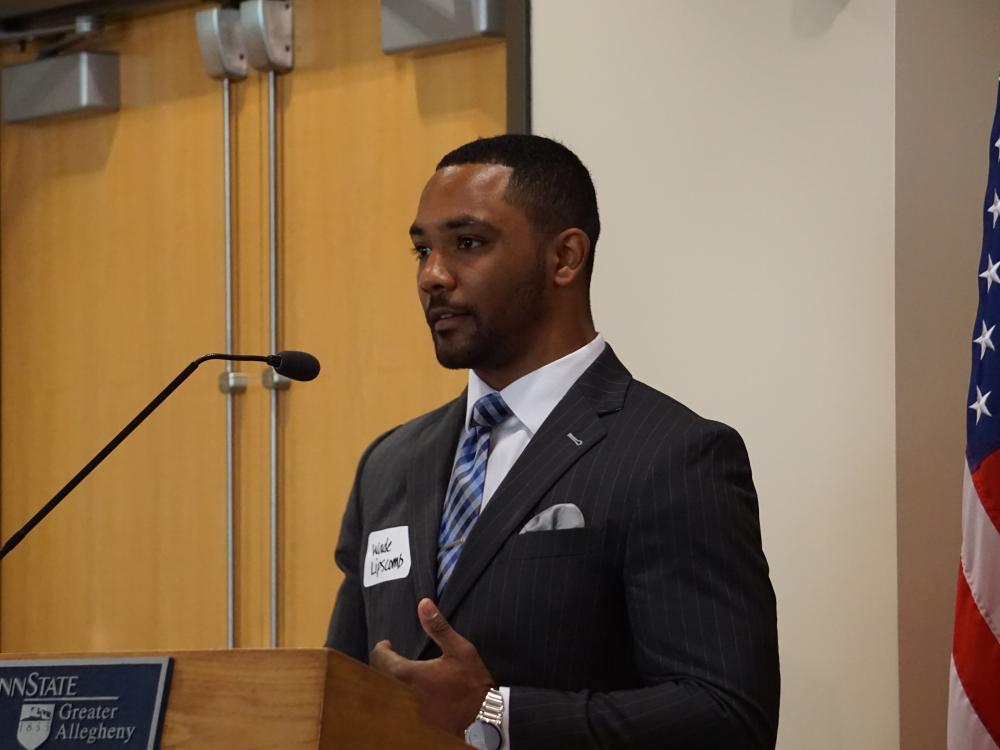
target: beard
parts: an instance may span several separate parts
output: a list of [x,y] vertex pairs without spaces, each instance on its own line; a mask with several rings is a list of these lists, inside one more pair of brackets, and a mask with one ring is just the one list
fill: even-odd
[[[534,272],[526,276],[505,299],[499,302],[492,314],[487,314],[477,305],[468,305],[462,308],[466,317],[462,328],[444,333],[432,332],[437,360],[443,366],[449,369],[491,370],[500,367],[520,354],[523,343],[542,317],[544,305],[545,275],[544,266],[540,264]],[[430,307],[449,305],[444,297],[430,300]]]

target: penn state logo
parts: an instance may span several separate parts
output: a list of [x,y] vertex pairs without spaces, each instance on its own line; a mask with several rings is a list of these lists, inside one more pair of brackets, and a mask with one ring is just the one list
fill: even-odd
[[49,739],[54,711],[54,704],[27,703],[22,706],[20,720],[17,733],[17,739],[22,747],[26,750],[35,750]]

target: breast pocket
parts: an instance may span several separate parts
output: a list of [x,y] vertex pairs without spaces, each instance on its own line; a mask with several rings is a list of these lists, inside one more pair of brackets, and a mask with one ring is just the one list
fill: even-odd
[[603,529],[589,528],[536,531],[520,534],[510,539],[508,553],[511,559],[557,558],[588,555],[598,550],[604,535]]

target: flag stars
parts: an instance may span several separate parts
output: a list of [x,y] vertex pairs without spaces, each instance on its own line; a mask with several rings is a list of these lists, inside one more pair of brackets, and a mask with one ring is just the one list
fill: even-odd
[[987,400],[991,394],[991,390],[984,394],[983,394],[978,386],[976,388],[976,400],[968,408],[976,412],[976,423],[977,425],[983,415],[990,417],[992,416],[986,405]]
[[987,280],[987,294],[991,289],[992,283],[996,283],[1000,284],[1000,275],[998,275],[998,268],[1000,268],[1000,261],[994,264],[990,255],[988,253],[988,258],[985,270],[978,277]]
[[994,143],[994,147],[998,149],[998,155],[997,159],[999,163],[1000,161],[1000,138],[998,138],[998,140]]
[[995,230],[998,217],[1000,214],[1000,196],[995,189],[994,192],[994,200],[991,206],[987,210],[988,213],[992,214],[992,226]]
[[991,337],[996,325],[987,328],[985,321],[982,321],[982,333],[978,338],[974,339],[974,343],[980,345],[981,349],[980,356],[981,361],[984,358],[986,349],[996,351],[993,343]]

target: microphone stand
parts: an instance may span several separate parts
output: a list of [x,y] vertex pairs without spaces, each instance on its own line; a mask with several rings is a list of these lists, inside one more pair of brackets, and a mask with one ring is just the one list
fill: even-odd
[[207,354],[191,362],[155,397],[105,446],[36,513],[0,547],[0,561],[11,551],[81,482],[167,398],[203,363],[210,360],[243,361],[257,361],[264,362],[274,367],[280,367],[281,357],[277,355],[260,356],[252,355]]

